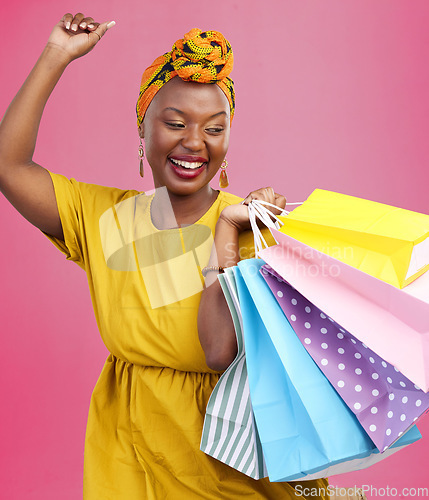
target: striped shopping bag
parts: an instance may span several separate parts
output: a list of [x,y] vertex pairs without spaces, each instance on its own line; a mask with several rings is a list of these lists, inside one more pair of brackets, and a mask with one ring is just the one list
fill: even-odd
[[254,479],[258,479],[268,476],[266,469],[261,445],[255,423],[251,405],[245,358],[240,309],[234,275],[232,269],[226,269],[224,274],[218,276],[223,291],[232,316],[237,337],[238,351],[236,358],[221,377],[213,391],[207,406],[200,447],[202,451]]

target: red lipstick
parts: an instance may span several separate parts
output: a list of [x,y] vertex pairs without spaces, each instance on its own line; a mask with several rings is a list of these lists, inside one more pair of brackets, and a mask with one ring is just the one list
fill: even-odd
[[[182,179],[193,179],[199,176],[204,170],[207,164],[207,160],[205,158],[188,155],[175,155],[168,158],[170,167],[177,176]],[[193,168],[188,168],[175,164],[174,160],[192,163],[197,162],[202,164],[200,167],[192,169]]]
[[201,162],[206,163],[209,161],[205,158],[196,156],[188,155],[172,155],[168,158],[170,159],[189,162]]

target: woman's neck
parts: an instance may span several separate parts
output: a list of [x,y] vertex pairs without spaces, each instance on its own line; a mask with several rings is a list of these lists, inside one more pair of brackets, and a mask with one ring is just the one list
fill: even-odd
[[154,199],[152,203],[152,220],[155,226],[159,229],[165,229],[184,226],[192,224],[196,222],[206,213],[217,198],[219,193],[208,185],[199,191],[190,195],[177,195],[166,190],[166,188],[157,188]]

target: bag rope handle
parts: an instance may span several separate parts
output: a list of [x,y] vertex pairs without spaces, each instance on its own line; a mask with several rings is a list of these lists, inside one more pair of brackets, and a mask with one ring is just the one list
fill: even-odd
[[[276,243],[279,244],[273,233],[272,229],[279,229],[284,223],[270,210],[266,207],[272,207],[279,210],[279,207],[271,203],[261,200],[251,200],[248,205],[249,219],[252,231],[254,235],[255,256],[260,259],[259,253],[265,248],[269,246],[264,238],[260,229],[257,223],[257,218],[267,227]],[[282,209],[279,215],[282,216],[286,216],[291,212],[284,209]],[[295,203],[286,203],[286,205],[301,205],[303,202],[297,202]]]

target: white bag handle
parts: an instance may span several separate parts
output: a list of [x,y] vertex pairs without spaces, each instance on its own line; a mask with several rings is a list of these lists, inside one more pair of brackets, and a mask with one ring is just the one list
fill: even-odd
[[[259,258],[259,254],[263,249],[269,246],[262,235],[261,231],[257,224],[256,218],[258,218],[270,231],[276,243],[278,243],[273,234],[271,229],[279,229],[284,223],[270,210],[265,207],[269,206],[278,209],[280,208],[275,205],[262,200],[251,200],[248,205],[249,218],[252,231],[254,235],[255,256]],[[279,215],[283,216],[287,216],[290,212],[283,209]],[[286,203],[286,205],[302,205],[301,201],[296,203]]]

